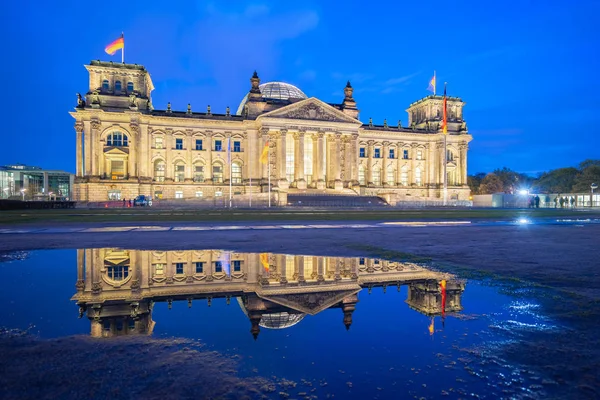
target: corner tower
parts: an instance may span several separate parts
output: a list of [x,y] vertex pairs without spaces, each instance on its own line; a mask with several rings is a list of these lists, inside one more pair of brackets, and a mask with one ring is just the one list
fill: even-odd
[[[441,128],[443,116],[443,96],[435,95],[430,95],[411,104],[407,110],[408,116],[408,127],[432,131],[436,131]],[[447,97],[448,127],[449,134],[456,133],[466,133],[466,124],[463,118],[463,107],[467,104],[457,97]]]

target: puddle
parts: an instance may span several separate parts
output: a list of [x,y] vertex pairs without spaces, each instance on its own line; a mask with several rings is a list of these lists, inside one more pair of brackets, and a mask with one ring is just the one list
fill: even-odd
[[[266,253],[240,253],[220,250],[166,251],[123,250],[115,248],[22,252],[0,264],[3,277],[0,288],[0,325],[5,329],[0,338],[1,347],[10,350],[11,361],[3,351],[3,365],[26,361],[23,375],[18,375],[19,368],[0,379],[15,394],[29,383],[31,375],[46,370],[45,357],[51,358],[52,373],[68,376],[41,384],[47,396],[66,398],[91,397],[77,382],[90,380],[86,371],[115,371],[131,362],[122,376],[95,380],[93,390],[106,390],[117,378],[120,388],[113,398],[134,398],[147,396],[147,387],[131,381],[143,379],[164,384],[165,395],[207,397],[194,383],[206,364],[216,380],[223,381],[223,390],[239,389],[241,393],[211,392],[211,396],[262,398],[340,399],[453,398],[531,398],[551,395],[557,384],[539,373],[501,359],[502,348],[530,333],[563,329],[543,313],[535,298],[509,296],[499,288],[436,271],[422,265],[356,257],[323,257]],[[23,350],[10,342],[16,333],[26,331],[34,338]],[[32,365],[25,352],[33,345],[39,365]],[[71,385],[79,391],[60,392]],[[36,384],[27,388],[37,395]]]

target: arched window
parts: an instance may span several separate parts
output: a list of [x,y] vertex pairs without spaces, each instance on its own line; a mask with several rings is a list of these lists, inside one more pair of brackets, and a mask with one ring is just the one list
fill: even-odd
[[106,267],[107,269],[107,275],[108,279],[115,281],[121,281],[127,278],[129,270],[129,266],[123,265],[118,265],[114,266],[110,266]]
[[365,168],[363,165],[359,165],[358,172],[358,180],[360,185],[366,185],[365,176]]
[[163,182],[165,178],[165,165],[164,161],[160,160],[156,160],[154,164],[154,180],[158,182]]
[[102,86],[102,90],[104,91],[108,91],[109,89],[109,81],[105,79],[104,81],[103,79]]
[[233,163],[231,166],[232,170],[231,172],[232,176],[232,183],[235,184],[241,184],[242,182],[242,170],[241,165],[237,163]]
[[110,133],[107,137],[106,145],[109,146],[121,147],[121,146],[125,147],[128,146],[128,139],[127,135],[117,131]]
[[195,164],[194,167],[194,182],[204,182],[204,165],[200,164]]
[[185,176],[185,164],[181,161],[179,161],[174,164],[174,178],[175,182],[184,182]]
[[408,186],[408,170],[407,166],[403,166],[401,169],[401,171],[400,182],[402,186]]
[[381,185],[381,168],[378,166],[374,166],[372,169],[372,181],[374,185]]
[[116,81],[115,84],[115,92],[121,92],[122,87],[121,86],[121,81]]
[[212,170],[213,182],[216,183],[222,183],[223,181],[223,168],[221,164],[217,163],[216,163],[212,165]]
[[415,169],[415,182],[417,186],[421,186],[422,184],[422,178],[420,166]]
[[127,91],[129,92],[133,92],[134,90],[134,86],[133,82],[128,82],[127,85]]

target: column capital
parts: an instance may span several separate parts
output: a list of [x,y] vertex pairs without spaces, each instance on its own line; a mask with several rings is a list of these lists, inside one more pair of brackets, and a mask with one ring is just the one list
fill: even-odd
[[74,127],[77,133],[82,133],[84,129],[84,123],[81,121],[77,121],[74,125]]
[[265,127],[262,127],[260,130],[261,137],[262,136],[264,136],[269,135],[270,129]]
[[95,130],[99,130],[101,127],[102,123],[97,119],[94,119],[90,121],[91,125],[91,128]]
[[136,123],[132,122],[133,123],[130,123],[129,127],[132,133],[135,133],[133,134],[138,135],[140,130],[139,125],[136,121]]
[[301,138],[304,138],[305,134],[305,132],[301,131],[299,132],[294,132],[293,135],[294,139],[297,140]]
[[384,147],[388,147],[390,144],[390,142],[388,141],[383,141],[382,143]]
[[286,128],[281,128],[280,130],[279,128],[279,133],[283,135],[286,135],[288,133],[288,129]]

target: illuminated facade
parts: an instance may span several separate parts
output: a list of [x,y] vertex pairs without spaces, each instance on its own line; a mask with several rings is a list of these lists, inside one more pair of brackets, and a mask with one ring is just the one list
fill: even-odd
[[167,302],[170,308],[173,301],[186,301],[190,308],[194,301],[206,301],[209,306],[214,298],[226,298],[228,303],[236,301],[250,320],[251,332],[257,338],[261,327],[271,329],[282,329],[297,324],[307,315],[313,315],[330,308],[340,308],[343,314],[343,324],[349,329],[358,300],[359,291],[364,288],[383,287],[384,291],[389,287],[409,285],[407,304],[419,312],[432,316],[441,314],[441,292],[439,283],[442,279],[447,281],[446,312],[462,311],[461,299],[465,283],[455,279],[452,275],[431,271],[415,264],[363,258],[302,256],[266,253],[239,253],[219,250],[177,251],[154,251],[107,249],[78,250],[77,291],[73,298],[80,307],[80,316],[86,313],[91,322],[91,336],[102,337],[129,334],[151,334],[155,323],[152,319],[153,302]]
[[19,164],[14,165],[0,166],[0,199],[14,199],[33,200],[56,199],[71,199],[74,180],[74,175],[68,172],[55,170],[45,170],[39,167]]
[[[455,97],[448,98],[448,117],[447,158],[445,158],[441,127],[443,101],[441,96],[428,96],[408,106],[408,123],[362,124],[350,81],[343,90],[343,102],[335,104],[308,97],[295,86],[279,82],[261,84],[257,74],[252,75],[250,89],[233,115],[228,107],[224,114],[212,112],[209,105],[204,113],[193,110],[190,104],[185,111],[171,110],[170,102],[165,110],[154,109],[150,96],[154,87],[148,71],[141,65],[94,61],[86,67],[89,73],[89,86],[85,99],[79,95],[77,108],[71,114],[75,120],[77,159],[75,197],[82,201],[134,198],[138,193],[164,199],[228,196],[230,183],[235,196],[251,194],[259,198],[268,194],[269,176],[272,190],[280,204],[287,204],[287,194],[302,192],[377,195],[392,203],[405,200],[441,200],[445,159],[447,160],[448,194],[450,200],[467,200],[469,196],[467,181],[467,153],[470,140],[463,114],[464,101]],[[261,164],[260,157],[267,141],[269,143],[268,164]]]

